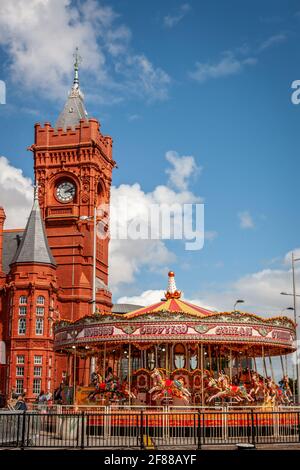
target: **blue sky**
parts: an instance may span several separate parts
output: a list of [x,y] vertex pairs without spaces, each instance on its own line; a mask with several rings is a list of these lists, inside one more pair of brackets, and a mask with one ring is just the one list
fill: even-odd
[[[33,141],[34,122],[56,121],[72,79],[72,51],[78,44],[83,58],[79,81],[85,94],[88,114],[100,120],[102,132],[114,138],[114,158],[118,164],[113,176],[114,186],[139,184],[145,194],[151,193],[160,185],[167,185],[169,164],[165,158],[166,152],[173,150],[180,156],[192,156],[200,170],[196,178],[189,178],[189,191],[205,201],[205,228],[211,235],[200,252],[188,252],[181,241],[165,243],[167,253],[160,263],[143,259],[142,254],[135,260],[130,277],[115,285],[114,298],[137,300],[141,293],[149,290],[152,294],[166,286],[166,272],[172,268],[176,273],[177,284],[187,297],[217,308],[230,308],[238,295],[245,299],[245,309],[278,313],[287,305],[278,292],[290,289],[289,266],[285,259],[287,253],[299,247],[299,145],[300,107],[291,103],[291,83],[300,77],[299,37],[300,33],[300,4],[295,1],[169,1],[120,0],[101,2],[73,2],[52,0],[52,6],[41,10],[33,6],[33,2],[19,2],[19,19],[10,19],[10,2],[3,0],[4,12],[0,21],[0,79],[5,80],[7,88],[7,105],[0,105],[1,134],[0,155],[7,158],[11,167],[22,169],[24,176],[33,178],[32,157],[26,149]],[[48,23],[36,28],[35,21],[43,18],[46,12]],[[159,256],[154,247],[153,257]]]

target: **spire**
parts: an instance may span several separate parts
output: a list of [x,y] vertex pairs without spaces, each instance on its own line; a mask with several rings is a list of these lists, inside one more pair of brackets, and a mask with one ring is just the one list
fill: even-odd
[[74,68],[74,75],[73,88],[79,88],[79,64],[81,63],[82,59],[78,52],[78,48],[77,46],[75,52],[73,55],[74,59],[75,57]]
[[168,288],[166,293],[165,294],[166,299],[179,299],[181,296],[181,291],[178,291],[176,287],[175,279],[175,275],[173,271],[170,271],[168,274],[169,279],[168,280]]
[[74,55],[73,53],[74,60],[74,75],[73,84],[64,107],[58,118],[55,128],[62,128],[65,130],[68,126],[73,128],[79,124],[80,119],[87,119],[87,112],[84,105],[84,96],[80,89],[79,84],[79,64],[81,63],[82,59],[78,52],[78,47],[77,46]]
[[44,225],[41,215],[38,198],[38,185],[36,185],[34,192],[34,200],[33,205],[21,242],[14,258],[11,264],[20,263],[47,264],[56,265],[56,263],[49,247]]

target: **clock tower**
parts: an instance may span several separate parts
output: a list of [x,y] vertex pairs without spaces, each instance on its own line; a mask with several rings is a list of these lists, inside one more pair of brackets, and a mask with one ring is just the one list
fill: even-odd
[[97,311],[108,312],[112,309],[111,296],[108,285],[108,211],[112,173],[115,163],[112,157],[112,137],[103,135],[100,130],[100,123],[95,119],[89,118],[85,109],[84,98],[79,86],[78,66],[80,57],[76,51],[75,58],[73,84],[64,107],[54,127],[49,123],[35,125],[35,142],[30,148],[34,155],[35,180],[39,188],[39,202],[46,229],[49,245],[57,265],[58,297],[60,318],[74,320]]

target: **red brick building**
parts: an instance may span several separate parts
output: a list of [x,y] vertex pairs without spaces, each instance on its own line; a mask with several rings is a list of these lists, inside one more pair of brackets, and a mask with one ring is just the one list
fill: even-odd
[[32,399],[41,391],[53,390],[72,367],[72,361],[53,353],[53,323],[59,319],[75,320],[97,310],[110,311],[112,307],[111,296],[108,286],[108,237],[95,236],[95,208],[104,207],[101,213],[97,212],[97,224],[102,226],[102,233],[107,232],[108,218],[107,207],[109,206],[112,171],[115,164],[112,158],[112,137],[101,135],[99,122],[95,119],[88,118],[78,80],[78,63],[76,59],[74,82],[64,107],[54,127],[49,123],[35,125],[34,144],[29,148],[33,152],[36,187],[34,203],[25,229],[15,230],[4,229],[5,207],[0,209],[0,390],[8,396],[14,387],[20,394],[24,389],[28,398]]

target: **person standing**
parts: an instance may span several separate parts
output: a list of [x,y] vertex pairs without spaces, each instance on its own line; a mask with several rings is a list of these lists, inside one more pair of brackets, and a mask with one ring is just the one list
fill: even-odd
[[20,411],[26,411],[27,409],[27,405],[25,400],[25,396],[21,395],[19,395],[15,406],[15,410]]

